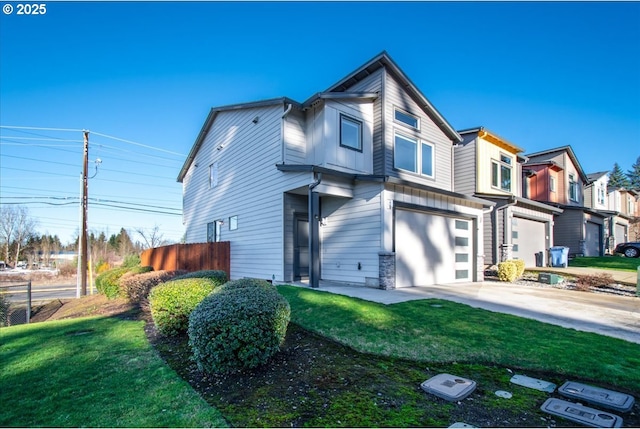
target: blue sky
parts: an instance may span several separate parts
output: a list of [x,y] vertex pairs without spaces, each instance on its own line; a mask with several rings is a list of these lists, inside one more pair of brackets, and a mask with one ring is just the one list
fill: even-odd
[[89,181],[89,204],[89,230],[111,234],[126,229],[161,227],[166,239],[179,240],[184,231],[179,213],[181,206],[181,186],[175,179],[211,107],[283,96],[303,101],[316,92],[322,91],[385,49],[456,130],[482,125],[529,152],[570,144],[587,173],[610,170],[617,161],[626,172],[640,155],[640,3],[636,2],[411,2],[401,3],[379,2],[190,2],[47,2],[45,15],[17,15],[17,2],[2,2],[14,6],[13,14],[0,14],[0,126],[0,204],[23,203],[38,221],[40,233],[58,234],[65,243],[76,236],[79,224],[79,177],[82,167],[82,128],[90,131],[90,160],[102,159],[97,175]]

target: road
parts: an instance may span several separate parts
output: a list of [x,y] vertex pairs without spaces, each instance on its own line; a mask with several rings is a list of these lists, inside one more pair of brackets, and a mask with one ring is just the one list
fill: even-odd
[[[37,305],[57,299],[72,299],[77,297],[77,287],[75,283],[65,283],[67,284],[44,285],[32,285],[32,305]],[[7,294],[9,301],[15,303],[26,302],[27,286],[12,286],[9,290]],[[97,292],[94,286],[93,291],[88,290],[87,294],[91,293],[96,294]]]

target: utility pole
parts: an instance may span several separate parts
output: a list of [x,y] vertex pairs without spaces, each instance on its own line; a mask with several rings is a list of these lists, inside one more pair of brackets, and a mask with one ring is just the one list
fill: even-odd
[[87,295],[87,274],[88,254],[87,223],[88,201],[88,160],[89,138],[89,131],[83,131],[84,139],[83,173],[82,196],[82,225],[81,238],[79,243],[81,250],[81,265],[80,269],[81,285],[80,293],[82,297]]

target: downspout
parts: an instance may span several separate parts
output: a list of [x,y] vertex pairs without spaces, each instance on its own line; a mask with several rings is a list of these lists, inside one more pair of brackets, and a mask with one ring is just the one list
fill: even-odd
[[309,208],[309,281],[311,288],[319,288],[320,268],[320,240],[319,236],[320,214],[320,201],[319,194],[313,190],[322,182],[322,173],[318,173],[317,178],[313,183],[309,184],[308,198]]
[[[509,207],[518,204],[514,196],[511,196],[510,201],[504,204],[499,206],[491,212],[492,216],[493,231],[494,252],[495,258],[493,262],[496,264],[500,262],[500,247],[498,243],[498,211],[501,211]],[[503,231],[506,231],[507,227],[507,221],[505,217],[503,228]]]

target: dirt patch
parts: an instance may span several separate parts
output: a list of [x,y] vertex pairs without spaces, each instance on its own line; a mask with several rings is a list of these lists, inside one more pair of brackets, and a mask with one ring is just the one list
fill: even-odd
[[94,295],[92,296],[86,296],[78,299],[62,300],[55,300],[40,307],[35,310],[32,322],[39,322],[91,316],[116,316],[130,318],[136,318],[140,310],[140,308],[124,299],[114,299],[110,300],[103,295]]

